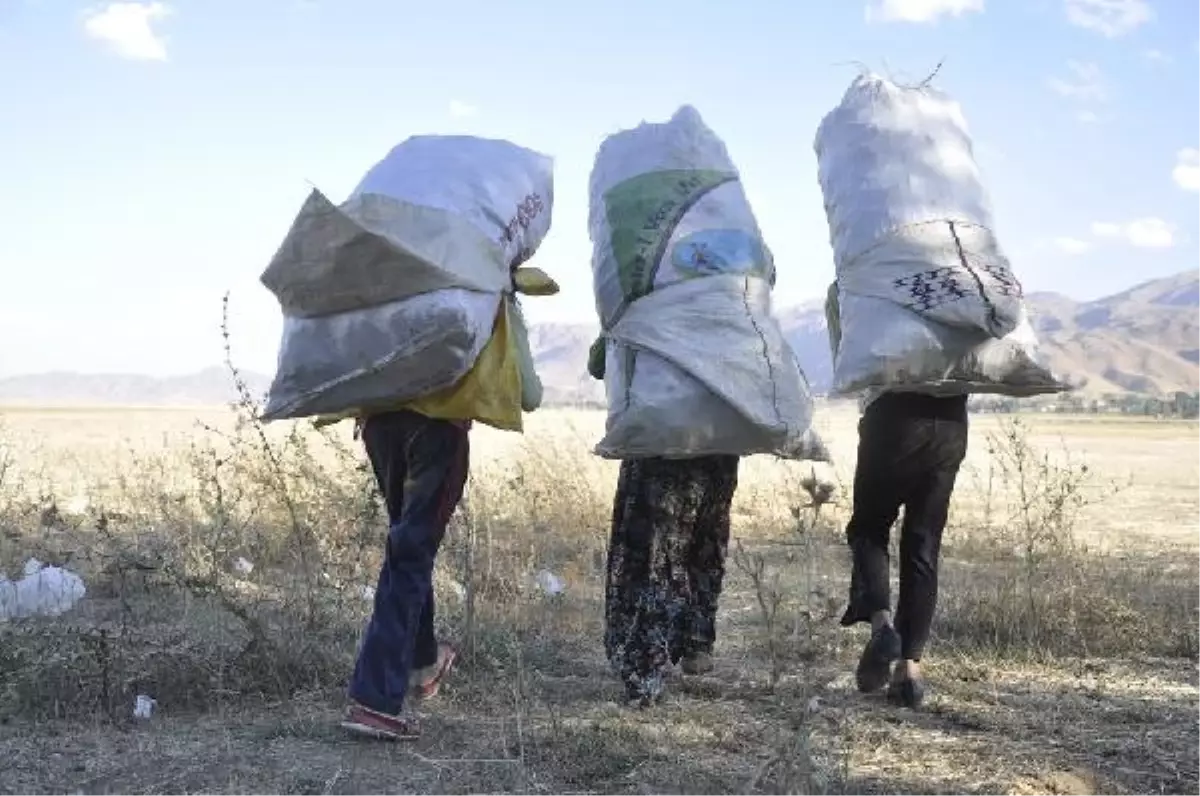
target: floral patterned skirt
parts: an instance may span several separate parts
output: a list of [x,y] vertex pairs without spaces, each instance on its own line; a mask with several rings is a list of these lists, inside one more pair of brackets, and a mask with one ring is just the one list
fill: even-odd
[[648,705],[662,695],[667,667],[688,655],[711,651],[715,640],[715,619],[723,578],[730,531],[730,506],[737,485],[738,456],[710,456],[687,459],[649,458],[623,461],[615,499],[607,572],[605,649],[610,663],[624,683],[629,699]]

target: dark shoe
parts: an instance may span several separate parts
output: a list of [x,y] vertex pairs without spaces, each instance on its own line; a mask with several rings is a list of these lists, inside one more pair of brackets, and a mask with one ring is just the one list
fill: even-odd
[[414,718],[392,715],[373,710],[357,703],[351,703],[341,724],[343,728],[355,734],[376,739],[393,741],[414,740],[420,737],[419,725]]
[[925,697],[925,684],[923,678],[905,678],[900,680],[893,680],[888,684],[887,696],[888,702],[913,709],[919,707]]
[[681,663],[681,669],[685,674],[695,676],[703,675],[712,672],[715,667],[711,654],[704,652],[694,652],[684,656]]
[[901,657],[901,639],[896,630],[889,624],[873,632],[861,655],[856,671],[856,683],[859,691],[865,693],[875,692],[887,685],[892,663]]

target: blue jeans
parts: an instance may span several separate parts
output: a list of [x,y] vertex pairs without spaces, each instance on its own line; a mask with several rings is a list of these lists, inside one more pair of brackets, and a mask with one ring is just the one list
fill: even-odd
[[362,426],[362,437],[387,509],[390,530],[375,597],[373,614],[367,625],[349,689],[350,698],[369,708],[391,715],[401,713],[411,670],[435,664],[438,650],[434,630],[433,572],[435,559],[451,515],[462,496],[469,464],[469,424],[428,418],[412,411],[399,411],[370,416]]

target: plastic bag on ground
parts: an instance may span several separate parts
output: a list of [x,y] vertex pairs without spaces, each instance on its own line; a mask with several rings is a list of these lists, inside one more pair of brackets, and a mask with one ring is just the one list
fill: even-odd
[[593,244],[593,275],[603,343],[594,348],[593,375],[605,379],[609,410],[606,432],[595,451],[608,459],[659,456],[682,458],[700,455],[770,453],[799,459],[820,453],[810,430],[812,405],[807,383],[770,310],[775,269],[726,148],[691,107],[683,107],[665,124],[644,124],[609,137],[601,146],[590,179],[589,227]]
[[38,616],[47,617],[56,617],[72,609],[86,594],[86,588],[81,577],[68,569],[44,565],[36,559],[29,559],[24,568],[24,576],[14,582],[0,576],[0,621]]
[[[261,280],[276,295],[285,316],[278,366],[263,415],[266,420],[344,413],[395,404],[447,390],[467,375],[490,340],[502,299],[511,303],[515,270],[536,251],[549,228],[553,198],[552,163],[548,157],[506,142],[459,136],[422,136],[401,143],[367,174],[348,200],[339,207],[314,190]],[[523,279],[541,296],[553,292],[553,281],[536,273]],[[520,368],[522,336],[510,336],[513,368]],[[516,410],[531,403],[526,389],[517,391]]]
[[942,93],[928,87],[905,88],[874,75],[862,75],[852,83],[839,105],[822,120],[814,143],[835,258],[841,339],[834,356],[834,393],[851,394],[870,388],[900,388],[943,393],[998,392],[1016,396],[1061,391],[1069,387],[1038,361],[1036,339],[1027,319],[1022,289],[994,233],[990,206],[959,105]]

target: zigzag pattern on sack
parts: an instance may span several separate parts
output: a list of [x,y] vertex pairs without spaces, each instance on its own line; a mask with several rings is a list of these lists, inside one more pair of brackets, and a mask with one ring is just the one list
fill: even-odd
[[1006,297],[1023,299],[1023,287],[1021,283],[1009,267],[1002,263],[996,262],[985,262],[977,266],[992,279],[995,292]]
[[[920,312],[928,312],[953,301],[974,297],[979,297],[988,300],[983,278],[975,271],[982,272],[987,278],[986,291],[995,295],[1017,299],[1023,298],[1023,289],[1020,282],[1004,262],[997,260],[988,260],[981,262],[965,262],[960,266],[945,266],[923,270],[892,280],[892,285],[908,297],[905,307]],[[964,276],[970,276],[974,286],[964,281]],[[963,260],[976,260],[979,258],[966,255]]]
[[926,270],[893,280],[893,286],[906,293],[910,299],[906,306],[920,312],[928,312],[944,304],[972,296],[972,291],[967,290],[957,278],[957,269],[953,267],[941,267]]

